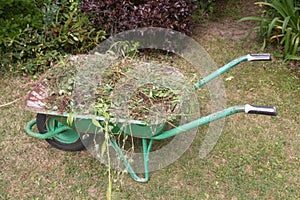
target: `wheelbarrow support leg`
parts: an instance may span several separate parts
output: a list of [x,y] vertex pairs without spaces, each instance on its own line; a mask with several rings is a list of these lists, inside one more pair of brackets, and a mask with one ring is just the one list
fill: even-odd
[[135,172],[134,170],[126,158],[121,149],[115,140],[111,139],[110,141],[112,146],[115,150],[122,160],[129,173],[134,180],[138,182],[148,182],[149,178],[149,170],[148,168],[149,156],[153,141],[151,138],[149,144],[147,143],[147,139],[143,138],[142,141],[143,149],[143,153],[144,167],[145,177],[143,178],[139,177]]

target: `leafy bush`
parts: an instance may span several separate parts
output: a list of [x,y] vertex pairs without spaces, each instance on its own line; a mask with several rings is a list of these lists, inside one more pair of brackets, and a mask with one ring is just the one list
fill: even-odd
[[[8,7],[4,6],[1,8],[2,16],[11,16],[0,19],[8,23],[3,31],[0,46],[1,67],[2,71],[23,72],[30,74],[34,74],[38,71],[42,71],[52,65],[58,59],[60,55],[71,54],[84,53],[97,45],[99,41],[103,39],[105,35],[105,31],[94,29],[88,18],[81,13],[79,7],[79,0],[59,0],[55,1],[47,0],[38,0],[39,9],[31,0],[19,0],[17,4],[21,8],[28,6],[29,9],[27,14],[24,13],[20,15],[27,16],[28,21],[17,20],[14,31],[10,31],[9,23],[13,24],[13,19],[20,16],[17,11],[6,9]],[[31,14],[31,10],[34,10],[35,15]],[[5,5],[15,6],[15,3]]]
[[241,21],[248,20],[260,21],[260,26],[254,28],[259,31],[260,35],[264,38],[264,47],[267,41],[272,42],[277,41],[283,48],[282,56],[287,60],[300,60],[299,51],[300,53],[299,41],[300,43],[300,2],[297,0],[273,0],[270,2],[257,2],[256,4],[262,6],[266,6],[268,9],[263,17],[256,17],[252,16],[241,19]]
[[82,0],[81,4],[81,8],[91,19],[95,27],[103,29],[109,32],[114,33],[132,29],[139,27],[160,27],[167,28],[188,33],[191,29],[191,16],[195,6],[195,0],[176,0],[172,1],[160,0],[123,0],[125,1],[109,0],[105,1],[99,0]]
[[60,48],[60,52],[71,53],[79,53],[86,52],[97,44],[98,44],[99,40],[104,39],[105,32],[101,30],[97,32],[92,26],[92,25],[86,16],[81,13],[79,8],[80,0],[65,0],[57,1],[54,3],[49,0],[50,3],[43,8],[42,11],[44,16],[44,20],[43,29],[44,33],[47,37],[45,42],[50,42],[54,48]]
[[194,12],[193,14],[193,18],[196,20],[198,20],[202,18],[204,16],[206,16],[214,12],[215,8],[215,4],[216,0],[197,0],[196,3],[197,7]]

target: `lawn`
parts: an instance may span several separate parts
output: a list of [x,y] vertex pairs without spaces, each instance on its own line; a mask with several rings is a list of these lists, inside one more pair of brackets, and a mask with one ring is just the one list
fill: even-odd
[[[221,135],[213,150],[203,159],[199,159],[199,149],[207,126],[201,127],[191,146],[177,161],[162,169],[151,173],[151,180],[147,183],[138,183],[133,181],[127,173],[120,176],[113,184],[113,199],[297,199],[300,195],[300,101],[300,81],[298,72],[290,68],[291,64],[283,64],[280,59],[275,58],[270,62],[250,62],[242,64],[222,76],[225,85],[228,106],[248,103],[277,106],[278,117],[237,114],[227,118]],[[26,123],[36,115],[24,109],[24,98],[34,83],[30,78],[22,76],[14,77],[9,75],[0,80],[0,105],[16,100],[12,105],[0,106],[0,199],[105,199],[108,183],[107,168],[85,151],[73,153],[60,151],[49,146],[46,142],[27,136],[24,130]],[[236,20],[253,8],[247,4],[229,2],[221,11],[222,20],[209,19],[197,27],[193,36],[209,53],[218,66],[222,66],[231,60],[248,53],[261,53],[260,44],[252,37],[244,39],[250,25],[240,24]],[[204,100],[201,106],[204,113],[208,112]],[[271,47],[263,52],[276,52]]]

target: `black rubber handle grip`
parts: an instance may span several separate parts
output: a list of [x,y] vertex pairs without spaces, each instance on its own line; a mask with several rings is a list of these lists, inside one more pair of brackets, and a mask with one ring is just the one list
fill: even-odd
[[265,54],[250,54],[246,55],[248,56],[248,61],[271,61],[271,54],[267,53]]
[[247,104],[246,106],[245,104],[245,113],[252,114],[258,114],[265,115],[276,116],[277,114],[276,108],[271,106],[263,106],[251,105]]

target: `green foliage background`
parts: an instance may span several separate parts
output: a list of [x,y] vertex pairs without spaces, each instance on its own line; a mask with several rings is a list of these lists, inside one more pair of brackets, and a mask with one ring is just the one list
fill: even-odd
[[105,38],[105,32],[101,30],[95,30],[87,17],[82,14],[79,8],[80,0],[62,0],[58,1],[44,0],[32,1],[34,0],[10,0],[0,2],[0,12],[1,14],[0,23],[4,25],[0,33],[0,48],[1,68],[0,73],[3,74],[8,71],[16,73],[22,72],[28,74],[34,74],[43,71],[52,66],[59,57],[68,54],[86,53],[90,49],[94,47],[100,41]]

